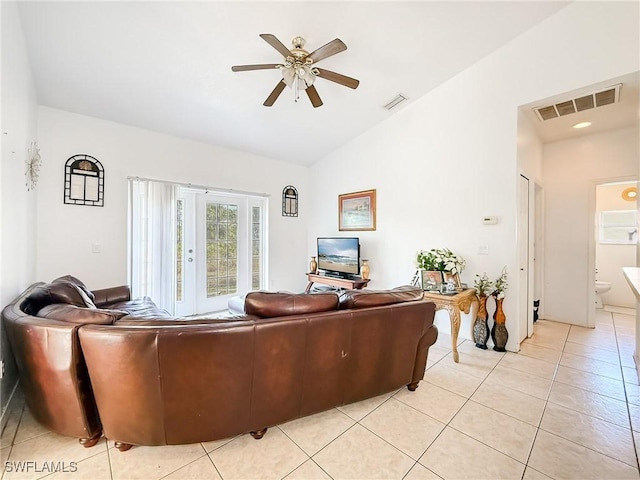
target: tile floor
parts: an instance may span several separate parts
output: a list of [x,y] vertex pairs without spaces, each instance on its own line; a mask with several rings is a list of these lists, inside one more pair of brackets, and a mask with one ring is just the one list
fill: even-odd
[[[405,389],[270,428],[260,442],[244,435],[221,441],[169,447],[136,447],[123,454],[103,439],[95,448],[82,449],[75,439],[62,437],[42,429],[19,401],[13,404],[0,448],[4,479],[66,478],[77,479],[251,479],[255,478],[296,479],[495,479],[610,479],[639,478],[638,456],[640,441],[640,390],[633,360],[635,326],[634,315],[599,311],[596,330],[539,320],[533,337],[525,341],[519,354],[479,350],[469,341],[460,342],[460,364],[452,362],[449,336],[444,333],[430,351],[425,380],[414,393]],[[14,472],[17,461],[35,461],[42,471]],[[63,462],[69,472],[43,473],[44,462]]]

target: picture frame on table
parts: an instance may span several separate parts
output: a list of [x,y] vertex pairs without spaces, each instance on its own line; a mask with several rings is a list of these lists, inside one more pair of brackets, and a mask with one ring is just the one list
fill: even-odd
[[369,190],[339,195],[338,199],[339,217],[339,231],[376,231],[376,189]]
[[442,272],[443,274],[443,282],[446,283],[451,278],[453,278],[456,288],[462,288],[462,286],[459,275],[458,273],[452,274],[454,273],[446,272]]
[[434,291],[439,290],[440,286],[443,282],[443,272],[439,271],[432,271],[424,270],[421,272],[422,276],[422,289],[427,290]]

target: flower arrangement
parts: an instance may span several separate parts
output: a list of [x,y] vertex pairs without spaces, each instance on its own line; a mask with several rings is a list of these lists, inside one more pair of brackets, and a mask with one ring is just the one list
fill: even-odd
[[507,278],[506,265],[502,271],[501,275],[495,280],[494,285],[494,290],[491,294],[497,298],[497,299],[501,299],[505,298],[505,291],[508,287]]
[[462,272],[466,264],[465,260],[461,257],[453,253],[450,249],[444,248],[432,249],[428,251],[422,251],[418,252],[416,261],[419,268],[426,270],[449,272],[453,274],[458,274]]
[[493,282],[488,279],[486,272],[481,276],[478,274],[475,275],[476,277],[474,284],[476,291],[479,296],[487,296],[491,295],[495,287]]

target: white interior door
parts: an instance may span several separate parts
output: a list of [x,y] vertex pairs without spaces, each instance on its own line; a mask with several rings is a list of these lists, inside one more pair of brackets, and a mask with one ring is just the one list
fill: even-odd
[[518,343],[522,342],[528,335],[530,321],[529,318],[532,313],[532,300],[529,293],[529,272],[530,250],[529,222],[530,218],[529,211],[530,205],[529,198],[530,194],[529,189],[529,179],[520,174],[519,197],[518,232],[518,243],[519,249],[518,262],[519,266],[518,297],[518,320],[519,324],[518,333]]
[[195,216],[196,194],[186,190],[181,190],[178,195],[176,206],[176,304],[175,312],[179,316],[186,316],[196,313],[195,293],[196,281],[196,274],[195,251],[196,247],[195,224]]

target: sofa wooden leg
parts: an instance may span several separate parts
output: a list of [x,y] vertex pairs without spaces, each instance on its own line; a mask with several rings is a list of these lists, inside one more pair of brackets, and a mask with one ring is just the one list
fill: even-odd
[[417,382],[413,382],[407,385],[408,390],[410,391],[414,391],[418,388],[419,382],[420,381],[415,381]]
[[117,449],[122,452],[129,450],[132,446],[132,444],[125,443],[116,441],[114,445],[116,449]]
[[88,438],[81,438],[80,437],[79,442],[83,447],[88,448],[95,446],[101,438],[102,432],[100,432],[98,433],[92,437]]
[[255,431],[251,431],[250,433],[253,438],[257,440],[261,439],[263,437],[267,430],[267,428],[266,428]]

